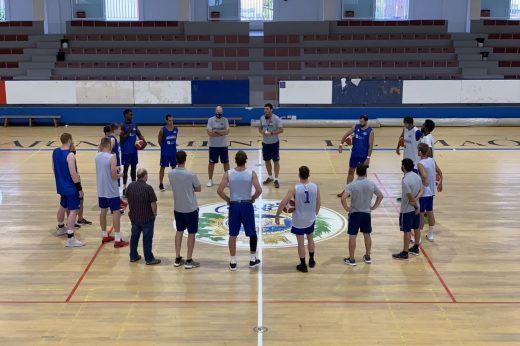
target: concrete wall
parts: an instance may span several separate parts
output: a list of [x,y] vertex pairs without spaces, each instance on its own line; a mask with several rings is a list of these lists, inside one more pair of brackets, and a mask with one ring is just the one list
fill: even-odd
[[491,17],[506,18],[510,17],[509,16],[510,0],[482,0],[481,3],[481,8],[483,9],[487,9],[491,10]]
[[163,20],[186,21],[190,20],[190,0],[141,0],[139,4],[139,14],[140,20]]
[[316,21],[323,20],[323,0],[274,0],[274,20],[283,21]]
[[24,21],[26,20],[31,21],[35,20],[34,4],[34,0],[5,0],[5,4],[7,16],[6,20],[17,21]]
[[438,0],[434,1],[428,0],[410,0],[409,19],[444,19],[448,20],[448,30],[451,32],[464,32],[469,31],[469,20],[471,4],[471,0]]
[[45,0],[44,12],[45,16],[45,32],[51,34],[64,34],[66,31],[66,22],[72,20],[72,15],[71,2],[68,0]]

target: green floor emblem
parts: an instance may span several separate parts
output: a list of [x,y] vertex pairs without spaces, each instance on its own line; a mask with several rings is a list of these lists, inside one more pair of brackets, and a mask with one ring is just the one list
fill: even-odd
[[[274,221],[275,216],[278,205],[278,201],[268,200],[263,200],[261,204],[257,201],[255,205],[255,216],[257,232],[261,222],[263,242],[265,248],[288,247],[296,246],[297,242],[296,237],[290,232],[291,228],[291,215],[282,213],[280,225],[276,225]],[[201,206],[199,212],[199,231],[197,235],[197,240],[207,243],[223,246],[227,246],[228,238],[228,206],[223,203],[215,203]],[[322,207],[316,221],[314,235],[315,241],[319,242],[333,237],[339,234],[345,229],[346,221],[342,215],[330,209]],[[237,240],[237,246],[243,248],[249,248],[249,241],[242,231]]]

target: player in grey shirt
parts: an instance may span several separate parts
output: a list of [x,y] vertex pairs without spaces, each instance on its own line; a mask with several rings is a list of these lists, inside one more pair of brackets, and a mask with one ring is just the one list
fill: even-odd
[[168,175],[170,183],[172,187],[174,202],[174,214],[177,232],[175,238],[176,259],[173,266],[177,267],[183,264],[183,260],[180,254],[184,231],[188,229],[188,242],[187,259],[185,263],[185,268],[188,269],[199,267],[199,263],[192,260],[192,256],[195,243],[195,237],[198,230],[198,217],[199,209],[195,192],[201,192],[201,185],[196,174],[190,171],[186,170],[185,165],[187,154],[183,150],[176,153],[177,166],[174,170],[170,171]]
[[[262,153],[268,174],[268,178],[262,183],[265,185],[274,181],[274,183],[275,188],[279,188],[279,184],[278,179],[280,168],[279,162],[280,158],[279,153],[279,139],[278,135],[284,131],[281,119],[276,115],[272,113],[272,104],[268,103],[264,105],[264,114],[260,119],[259,133],[262,134]],[[274,180],[273,179],[271,160],[274,162]]]
[[[363,233],[366,252],[363,257],[364,263],[371,264],[371,258],[370,256],[372,243],[371,238],[372,227],[371,222],[371,211],[377,209],[383,199],[383,195],[377,186],[371,181],[367,179],[367,166],[363,164],[358,164],[356,168],[357,179],[351,183],[347,185],[345,191],[342,195],[341,200],[343,207],[348,213],[349,254],[349,257],[344,259],[344,263],[354,267],[356,263],[354,255],[356,246],[356,240],[359,229]],[[350,195],[351,199],[351,204],[349,207],[347,199]],[[376,200],[372,206],[372,199],[375,194]]]
[[220,105],[215,108],[215,115],[208,119],[207,128],[207,133],[209,137],[209,157],[208,172],[209,180],[206,186],[209,187],[213,186],[213,176],[215,163],[221,162],[224,167],[224,172],[227,172],[230,168],[228,154],[228,147],[229,145],[227,137],[229,133],[229,123],[227,119],[223,117],[223,109]]
[[393,258],[399,260],[408,260],[408,253],[411,236],[411,231],[419,230],[419,216],[420,212],[419,205],[419,200],[424,191],[422,181],[419,175],[413,172],[414,168],[414,162],[411,158],[402,159],[402,170],[405,175],[402,180],[402,197],[399,223],[401,231],[403,232],[403,251],[392,255]]

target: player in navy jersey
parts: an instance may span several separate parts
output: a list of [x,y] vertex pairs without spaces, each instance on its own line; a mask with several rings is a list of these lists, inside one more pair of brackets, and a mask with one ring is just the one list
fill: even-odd
[[159,187],[160,191],[165,191],[163,183],[165,168],[168,167],[174,168],[177,166],[176,155],[177,151],[176,147],[177,143],[176,144],[178,133],[178,128],[174,126],[173,117],[172,115],[166,115],[165,119],[167,124],[159,131],[158,138],[158,142],[161,148],[160,168],[159,175],[160,184]]
[[[368,126],[368,115],[361,115],[359,118],[359,124],[355,125],[345,133],[340,142],[339,151],[341,153],[343,149],[343,144],[349,136],[353,135],[351,154],[349,162],[349,167],[347,179],[347,184],[350,184],[354,179],[354,173],[358,164],[363,164],[368,167],[369,166],[374,142],[374,133],[371,127]],[[336,196],[341,197],[344,191],[343,190]]]
[[[60,196],[60,206],[57,215],[58,226],[56,232],[57,237],[67,234],[67,239],[66,247],[77,247],[84,246],[84,243],[75,238],[74,233],[74,226],[81,203],[79,199],[83,197],[83,193],[79,175],[77,171],[75,156],[70,150],[73,145],[72,136],[68,133],[63,133],[60,137],[62,146],[54,150],[52,156],[53,169],[57,192]],[[70,210],[66,226],[64,222],[66,210]]]
[[120,141],[122,157],[121,162],[124,168],[123,173],[123,194],[125,194],[128,177],[128,170],[130,167],[131,182],[136,181],[136,173],[138,161],[138,153],[135,145],[138,137],[142,142],[142,150],[146,147],[147,143],[137,126],[133,121],[133,112],[129,108],[123,111],[124,119],[123,130],[120,136]]

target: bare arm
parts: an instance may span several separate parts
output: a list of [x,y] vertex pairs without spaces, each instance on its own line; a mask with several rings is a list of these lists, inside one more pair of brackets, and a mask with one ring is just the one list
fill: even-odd
[[374,204],[371,208],[372,211],[377,209],[381,203],[384,197],[382,193],[379,191],[378,190],[375,194],[376,196],[376,200]]
[[262,194],[262,189],[257,176],[256,172],[253,171],[252,174],[252,183],[255,190],[255,193],[253,194],[251,198],[253,202]]
[[151,206],[154,216],[157,216],[157,202],[153,202],[152,201]]
[[285,196],[279,204],[278,208],[276,212],[275,221],[276,223],[276,219],[278,219],[284,208],[294,196],[295,194],[295,190],[294,186],[290,188]]
[[284,132],[284,128],[283,127],[279,127],[278,129],[277,127],[277,130],[270,132],[273,134],[271,135],[276,135],[280,134]]
[[436,174],[440,177],[440,180],[438,184],[437,189],[440,192],[442,192],[443,188],[443,174],[439,166],[435,163],[436,170]]
[[67,161],[70,174],[72,179],[74,183],[76,183],[80,182],[80,178],[76,168],[76,161],[75,157],[73,153],[69,153],[67,157]]
[[318,215],[321,207],[321,200],[320,191],[318,187],[317,188],[317,193],[316,210],[316,215]]
[[403,127],[401,134],[398,139],[397,147],[396,148],[396,152],[399,156],[400,154],[400,147],[399,143],[401,138],[404,138],[404,129]]
[[117,167],[116,156],[114,155],[111,156],[110,162],[111,178],[114,180],[118,180],[120,176],[120,174],[118,174]]
[[373,148],[375,137],[374,131],[372,130],[369,137],[369,144],[368,157],[371,157],[373,149]]
[[347,211],[350,215],[351,210],[351,206],[348,205],[348,203],[347,199],[350,195],[350,193],[346,191],[344,191],[341,198],[341,203],[345,211]]
[[218,134],[214,131],[210,129],[207,129],[207,134],[212,137],[218,136]]
[[[202,190],[202,188],[200,183],[198,183],[199,184],[193,187],[195,192],[201,192]],[[196,179],[197,181],[198,182],[198,178]]]
[[140,128],[136,128],[136,133],[137,137],[145,143],[146,143],[145,139],[144,138],[139,129]]
[[258,132],[261,134],[263,134],[263,127],[261,122],[260,120],[260,124],[258,128]]
[[162,127],[158,134],[158,142],[159,146],[163,146],[162,145],[163,132]]
[[220,184],[217,190],[217,194],[225,201],[229,204],[230,202],[230,198],[226,195],[224,191],[226,187],[227,187],[229,182],[228,174],[229,173],[225,172],[222,179]]
[[341,140],[340,145],[341,145],[345,142],[347,137],[348,137],[355,132],[355,125],[347,131],[343,136]]

